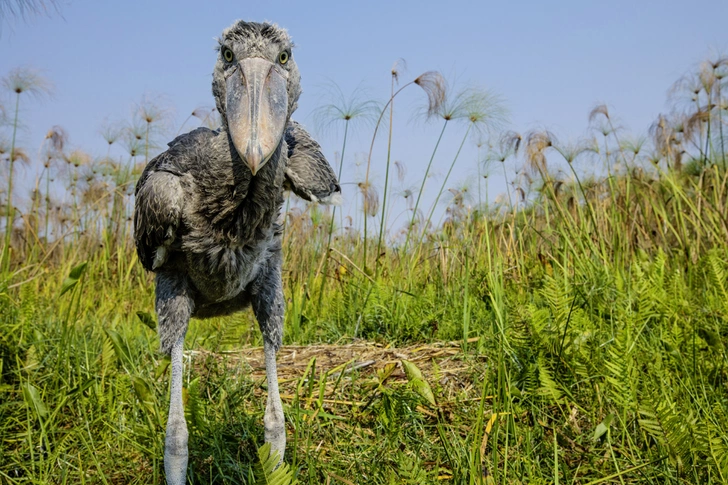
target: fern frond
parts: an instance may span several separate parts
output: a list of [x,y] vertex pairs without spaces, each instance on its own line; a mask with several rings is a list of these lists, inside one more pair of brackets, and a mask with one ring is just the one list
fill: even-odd
[[640,409],[638,422],[642,429],[658,441],[668,451],[670,458],[675,464],[679,471],[683,472],[697,459],[696,454],[704,454],[707,450],[708,438],[698,421],[691,412],[680,412],[669,398],[664,394],[656,398],[647,399]]
[[186,408],[185,410],[189,417],[188,421],[190,425],[200,430],[204,431],[207,427],[203,412],[204,406],[202,403],[202,399],[200,396],[199,384],[200,378],[198,377],[190,382],[187,388],[187,394],[188,398]]
[[722,258],[719,257],[715,250],[713,250],[708,254],[707,259],[708,278],[713,289],[718,293],[718,297],[724,301],[728,300],[728,293],[725,288],[726,274],[723,264]]
[[295,485],[299,482],[295,477],[294,471],[290,469],[289,465],[280,461],[277,452],[271,453],[271,448],[270,443],[266,443],[258,449],[258,459],[254,464],[255,485]]
[[100,366],[101,374],[102,378],[109,373],[110,365],[115,361],[116,357],[114,350],[114,345],[110,338],[107,336],[103,341],[101,349],[100,357]]
[[607,376],[607,382],[610,384],[613,391],[611,394],[612,400],[621,407],[628,409],[633,408],[637,401],[634,392],[634,383],[638,380],[635,374],[635,370],[633,358],[629,351],[629,345],[627,339],[627,331],[621,330],[615,336],[613,344],[609,347],[604,361],[604,365],[608,371]]
[[559,386],[552,376],[546,365],[545,359],[541,356],[538,357],[538,373],[540,384],[538,391],[538,393],[554,401],[558,401],[562,398],[563,393]]
[[25,285],[21,287],[20,310],[21,320],[24,325],[28,325],[35,321],[38,305],[37,292],[32,289],[30,285]]

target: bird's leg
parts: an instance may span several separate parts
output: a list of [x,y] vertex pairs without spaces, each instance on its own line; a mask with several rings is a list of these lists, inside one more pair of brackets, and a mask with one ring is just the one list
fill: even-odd
[[264,417],[265,433],[265,441],[271,444],[271,453],[277,453],[280,461],[284,458],[286,441],[285,422],[278,384],[276,361],[276,354],[282,342],[284,307],[282,288],[279,250],[269,261],[268,266],[261,276],[256,279],[253,286],[253,308],[263,335],[268,392],[267,403]]
[[169,485],[185,485],[188,459],[188,433],[184,413],[182,397],[183,369],[183,354],[184,338],[189,320],[193,311],[194,304],[190,288],[185,277],[173,272],[159,272],[156,278],[156,307],[159,323],[160,351],[171,354],[171,386],[169,411],[166,431],[164,461],[166,479]]
[[168,485],[184,485],[186,478],[186,474],[188,459],[188,433],[184,413],[182,397],[183,369],[183,350],[184,336],[179,338],[172,347],[171,358],[172,373],[171,378],[171,390],[169,411],[166,431],[164,460],[165,474]]
[[276,347],[266,341],[264,347],[268,392],[267,403],[264,418],[265,442],[271,443],[271,453],[277,453],[280,462],[284,456],[286,443],[285,422],[278,384],[276,360]]

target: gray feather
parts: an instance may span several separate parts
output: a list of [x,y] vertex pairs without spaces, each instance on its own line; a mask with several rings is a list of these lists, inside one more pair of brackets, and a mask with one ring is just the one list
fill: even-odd
[[166,260],[167,250],[175,241],[183,210],[184,202],[184,193],[177,175],[164,171],[155,170],[156,164],[149,164],[139,182],[134,215],[135,230],[135,242],[141,262],[146,269],[152,270],[162,265]]
[[285,175],[285,188],[292,191],[298,196],[308,201],[328,203],[338,203],[340,198],[341,190],[336,176],[332,168],[322,152],[320,146],[300,124],[294,121],[290,121],[285,132],[285,139],[288,146],[288,156],[289,160]]

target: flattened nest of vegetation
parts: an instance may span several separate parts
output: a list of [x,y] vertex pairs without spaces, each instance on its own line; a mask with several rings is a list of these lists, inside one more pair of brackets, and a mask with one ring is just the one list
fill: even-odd
[[[377,382],[386,375],[386,386],[395,388],[408,382],[402,364],[402,360],[414,363],[436,393],[439,407],[451,402],[467,400],[478,400],[481,396],[485,359],[464,351],[462,342],[444,342],[397,347],[366,341],[356,341],[351,343],[282,346],[278,354],[278,373],[281,396],[284,401],[294,400],[298,390],[299,397],[306,399],[319,399],[322,378],[325,379],[323,404],[366,405],[364,401],[341,400],[348,393],[353,399],[358,393],[346,383],[368,381]],[[204,351],[192,351],[193,354],[224,360],[230,374],[246,374],[256,385],[256,395],[265,393],[265,361],[262,347],[251,347],[215,353]],[[300,387],[303,383],[308,388],[312,373],[315,386],[312,397],[302,396]],[[468,346],[477,345],[478,337],[468,340]]]

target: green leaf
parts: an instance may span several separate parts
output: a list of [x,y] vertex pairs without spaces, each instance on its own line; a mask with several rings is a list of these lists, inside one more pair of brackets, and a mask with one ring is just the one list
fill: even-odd
[[123,339],[121,335],[114,331],[109,329],[104,329],[107,335],[111,341],[113,345],[115,354],[119,360],[123,365],[127,365],[131,362],[130,355],[128,347]]
[[94,384],[96,381],[95,377],[87,380],[82,384],[72,389],[66,394],[65,398],[72,398],[76,396],[81,394]]
[[432,390],[428,382],[424,380],[420,379],[414,379],[410,381],[413,388],[415,392],[423,398],[433,406],[437,405],[436,404],[435,398]]
[[436,405],[435,397],[429,384],[418,367],[412,362],[405,360],[401,360],[407,378],[414,390],[419,396],[423,398],[429,403],[434,406]]
[[171,364],[171,360],[169,356],[165,356],[159,363],[159,364],[155,370],[155,374],[154,375],[155,379],[159,379],[166,371],[170,365]]
[[255,485],[297,485],[299,481],[295,478],[294,471],[290,469],[289,465],[280,460],[277,452],[271,453],[271,448],[270,443],[266,443],[258,449],[258,461],[254,463]]
[[136,314],[140,321],[146,326],[152,330],[156,330],[157,324],[156,322],[150,313],[141,311],[137,311]]
[[140,377],[136,376],[132,376],[132,381],[135,393],[140,401],[144,403],[153,402],[152,392],[150,387],[146,381]]
[[614,418],[614,414],[608,414],[605,418],[596,428],[594,434],[592,438],[593,441],[597,441],[600,438],[607,432],[610,425]]
[[33,409],[37,417],[40,419],[44,418],[48,412],[47,408],[44,403],[37,388],[29,383],[24,383],[22,387],[23,396],[27,405]]
[[425,380],[423,374],[415,364],[409,361],[405,360],[401,360],[403,368],[408,380],[411,381],[415,379]]
[[716,332],[710,329],[706,329],[700,328],[697,332],[700,337],[713,349],[717,351],[723,351],[723,346],[721,336]]
[[84,262],[71,269],[69,275],[63,282],[61,287],[60,296],[61,296],[76,286],[81,277],[84,273],[87,267],[88,262]]
[[31,345],[28,349],[24,366],[23,370],[26,372],[29,372],[36,369],[36,368],[40,367],[40,362],[37,355],[37,350],[35,345]]
[[159,421],[159,418],[155,404],[155,399],[153,390],[146,380],[138,376],[131,376],[133,387],[141,408],[149,419],[153,417]]
[[377,370],[377,376],[380,386],[384,384],[384,383],[392,374],[396,368],[396,364],[393,362],[391,362],[386,364],[383,368]]
[[78,281],[70,278],[66,278],[63,282],[62,284],[61,291],[59,296],[61,296],[73,288],[74,288]]

